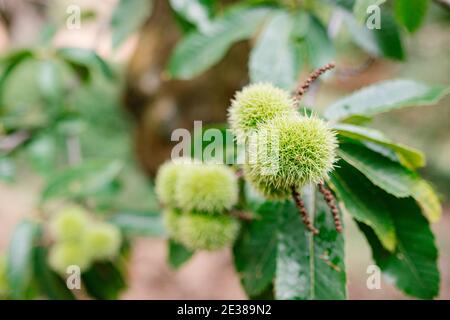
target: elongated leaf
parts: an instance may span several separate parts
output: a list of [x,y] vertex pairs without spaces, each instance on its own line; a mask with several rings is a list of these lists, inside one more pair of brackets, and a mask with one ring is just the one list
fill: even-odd
[[90,80],[91,68],[98,68],[102,72],[104,76],[110,79],[114,78],[114,74],[109,64],[94,51],[92,50],[81,48],[59,48],[57,51],[57,55],[72,67],[73,70],[84,80]]
[[[290,90],[294,87],[297,81],[302,62],[301,49],[300,44],[296,42],[298,40],[293,36],[294,27],[299,25],[294,19],[308,19],[308,16],[298,14],[294,16],[283,10],[272,16],[265,27],[259,39],[251,53],[249,65],[250,78],[252,82],[271,82],[278,87]],[[296,29],[295,32],[301,32],[301,30]]]
[[383,200],[387,193],[372,184],[366,177],[341,160],[332,174],[330,181],[330,185],[337,195],[338,200],[342,208],[349,213],[352,217],[361,222],[372,227],[383,245],[387,250],[392,251],[395,249],[396,241],[394,224],[391,215],[390,208],[386,207]]
[[334,103],[325,110],[324,116],[331,120],[343,120],[353,115],[370,116],[389,111],[406,107],[415,106],[432,105],[438,102],[444,96],[448,93],[448,88],[443,86],[430,86],[416,81],[399,79],[381,82],[362,89]]
[[123,166],[121,162],[117,161],[93,161],[91,162],[87,162],[75,167],[67,169],[56,174],[50,179],[42,194],[42,201],[57,197],[79,198],[98,194],[108,189],[120,172]]
[[405,26],[408,31],[413,32],[417,30],[421,25],[425,19],[429,3],[429,0],[395,0],[394,5],[395,12],[395,16],[398,22],[404,26]]
[[170,239],[168,243],[168,261],[171,267],[175,269],[177,269],[180,267],[190,259],[194,253],[194,252],[188,249],[182,245]]
[[397,197],[406,197],[411,196],[417,201],[430,221],[434,222],[438,221],[442,213],[441,205],[437,196],[430,185],[425,181],[416,173],[385,157],[360,145],[354,144],[340,144],[339,156],[362,173],[374,184],[391,194]]
[[112,223],[116,225],[121,229],[124,234],[131,236],[153,236],[162,237],[166,235],[162,217],[160,213],[148,213],[126,212],[120,212],[114,215],[108,220]]
[[308,210],[313,217],[315,227],[319,229],[319,234],[315,236],[306,231],[298,212],[293,203],[289,202],[287,206],[280,217],[279,235],[275,289],[277,299],[346,299],[346,278],[344,260],[344,237],[336,231],[333,219],[328,207],[323,199],[322,195],[309,189],[304,195]]
[[205,33],[209,32],[211,28],[212,0],[169,0],[172,9],[184,19],[195,26],[200,32]]
[[234,246],[234,261],[236,269],[240,276],[242,285],[249,297],[253,297],[263,293],[272,282],[275,273],[277,242],[277,230],[278,218],[283,211],[286,205],[281,202],[265,202],[255,211],[259,217],[255,220],[249,223],[244,224],[239,238]]
[[312,293],[313,283],[312,285],[310,259],[310,234],[305,228],[298,211],[294,204],[290,202],[286,202],[284,209],[280,214],[280,222],[276,263],[275,295],[277,299],[313,299]]
[[169,72],[173,77],[181,79],[189,79],[198,75],[216,63],[224,57],[231,45],[238,41],[246,39],[252,36],[270,11],[266,8],[254,8],[239,7],[229,11],[212,21],[210,30],[206,35],[196,31],[190,34],[181,41],[176,47],[169,61]]
[[352,38],[354,43],[370,54],[376,56],[381,56],[383,55],[376,38],[374,33],[363,24],[359,23],[351,13],[345,10],[341,10],[340,13],[346,26],[348,31]]
[[25,299],[32,280],[34,250],[37,238],[38,238],[41,232],[41,227],[37,222],[29,220],[24,220],[19,223],[14,232],[10,241],[7,260],[7,271],[11,297],[15,299]]
[[61,75],[56,64],[54,60],[45,60],[40,62],[39,70],[37,74],[37,83],[41,94],[47,103],[54,107],[61,107],[57,104],[59,103],[63,93],[63,89],[61,85]]
[[0,74],[0,108],[3,102],[3,89],[6,81],[8,77],[19,64],[32,57],[33,57],[33,52],[28,49],[20,49],[9,54],[1,58],[0,62],[3,67]]
[[112,18],[110,23],[112,31],[112,42],[113,48],[117,48],[125,39],[142,26],[149,16],[151,16],[153,0],[120,0],[113,13]]
[[389,280],[394,282],[397,287],[405,293],[412,296],[425,299],[431,299],[438,295],[439,289],[440,277],[437,264],[438,254],[434,237],[430,229],[428,222],[421,214],[420,209],[412,198],[399,199],[389,196],[388,198],[384,198],[383,201],[390,209],[396,230],[397,240],[397,244],[395,252],[391,253],[383,249],[377,238],[369,227],[360,224],[359,226],[366,236],[371,247],[374,259]]
[[[404,145],[395,143],[386,137],[380,132],[374,129],[363,127],[347,124],[335,124],[334,129],[338,131],[339,135],[345,137],[362,141],[367,147],[385,155],[391,159],[399,162],[406,167],[413,169],[419,168],[425,166],[425,157],[421,151]],[[393,150],[394,154],[388,152]],[[381,148],[385,147],[389,149]]]
[[43,247],[39,247],[35,249],[34,262],[34,273],[37,284],[40,290],[47,298],[57,300],[74,300],[75,298],[74,294],[68,289],[67,285],[63,279],[56,273],[49,268],[47,262],[47,249]]
[[336,55],[334,46],[328,36],[326,28],[318,18],[310,14],[310,20],[308,26],[308,31],[306,34],[304,39],[310,65],[314,68],[318,68],[323,66],[328,63],[334,61]]
[[[379,26],[372,30],[374,33],[377,40],[379,46],[384,57],[390,58],[396,60],[403,60],[405,56],[401,35],[399,28],[394,18],[390,12],[387,9],[383,8],[380,11]],[[376,10],[373,14],[375,18],[378,13]],[[368,21],[371,17],[369,14]]]
[[118,298],[120,294],[126,287],[126,282],[122,270],[115,264],[111,262],[100,262],[94,264],[89,270],[82,274],[82,280],[88,294],[95,299],[106,300],[113,300]]

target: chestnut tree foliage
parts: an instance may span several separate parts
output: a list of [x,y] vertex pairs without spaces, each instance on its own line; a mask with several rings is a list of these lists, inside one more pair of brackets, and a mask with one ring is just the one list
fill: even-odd
[[[195,169],[174,185],[161,186],[157,179],[156,193],[167,204],[164,209],[157,206],[152,186],[136,168],[130,158],[129,128],[119,111],[120,73],[93,50],[67,47],[55,48],[50,45],[52,26],[35,45],[5,53],[0,60],[0,178],[9,182],[20,178],[20,171],[32,169],[40,175],[44,183],[36,210],[16,226],[5,259],[0,254],[0,298],[24,298],[75,299],[79,295],[66,286],[64,266],[83,262],[82,294],[98,299],[117,299],[126,286],[126,267],[133,236],[168,237],[168,261],[173,268],[181,267],[197,250],[212,250],[231,245],[236,269],[248,298],[304,299],[343,299],[347,298],[344,237],[334,223],[344,214],[354,219],[372,249],[373,260],[407,296],[429,299],[439,295],[438,251],[430,225],[441,217],[441,206],[432,186],[419,175],[418,170],[425,166],[425,157],[420,151],[402,144],[367,126],[376,115],[405,107],[433,105],[448,92],[446,87],[404,79],[388,80],[363,88],[328,105],[321,114],[311,105],[301,104],[286,114],[304,117],[312,115],[326,124],[336,139],[336,162],[319,185],[305,183],[293,199],[269,199],[256,192],[245,177],[235,177],[241,173],[239,166],[217,168],[205,166]],[[331,22],[336,19],[350,36],[351,41],[371,58],[405,59],[404,37],[416,31],[423,23],[430,0],[334,0],[258,0],[236,1],[202,0],[169,0],[173,15],[183,34],[169,58],[167,73],[172,79],[189,80],[198,76],[221,60],[236,42],[252,40],[248,64],[250,82],[270,84],[289,94],[294,91],[300,74],[323,66],[336,58],[337,50]],[[155,0],[120,0],[111,18],[112,44],[117,47],[150,18]],[[52,250],[59,245],[58,228],[77,234],[89,229],[80,216],[84,216],[99,228],[90,232],[89,240],[103,255],[86,257],[71,244],[65,249]],[[381,29],[370,29],[365,26],[373,18],[366,8],[372,5],[380,6]],[[84,212],[77,217],[62,218],[55,232],[55,219],[67,209]],[[317,232],[311,232],[299,214],[298,199]],[[335,199],[340,216],[331,215],[329,196]],[[224,145],[226,155],[238,146],[234,143]],[[166,195],[176,197],[171,204]]]

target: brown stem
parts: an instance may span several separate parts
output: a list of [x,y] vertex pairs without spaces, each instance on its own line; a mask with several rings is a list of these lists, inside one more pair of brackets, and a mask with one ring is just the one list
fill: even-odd
[[298,103],[306,92],[307,92],[311,84],[318,78],[327,71],[332,69],[335,67],[335,63],[331,62],[320,68],[311,73],[307,79],[301,84],[298,86],[294,94],[294,100]]
[[324,195],[324,198],[327,203],[327,204],[331,210],[333,217],[336,229],[340,234],[343,230],[342,225],[339,214],[339,211],[336,205],[334,196],[333,196],[332,192],[328,189],[321,183],[317,186],[319,187],[319,191]]
[[234,210],[230,212],[230,215],[238,219],[246,221],[251,221],[254,219],[253,215],[247,212]]
[[315,235],[317,235],[319,232],[314,226],[310,219],[307,211],[299,193],[294,186],[293,188],[292,186],[292,196],[298,209],[304,223],[307,229]]

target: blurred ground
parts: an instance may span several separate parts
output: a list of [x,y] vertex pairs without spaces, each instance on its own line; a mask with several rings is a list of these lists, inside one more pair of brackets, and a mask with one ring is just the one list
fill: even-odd
[[[129,272],[129,289],[123,294],[122,299],[245,299],[246,297],[240,286],[238,278],[234,271],[232,261],[231,252],[227,250],[211,253],[202,252],[198,254],[178,271],[171,270],[166,263],[166,244],[164,239],[136,239],[132,254]],[[368,290],[366,286],[367,275],[366,270],[371,261],[370,250],[365,240],[355,226],[347,218],[346,225],[346,249],[349,290],[349,298],[354,299],[408,299],[404,295],[383,280],[381,290]],[[13,228],[20,218],[29,214],[33,208],[36,200],[33,196],[38,184],[31,181],[17,185],[0,184],[0,252],[4,251],[7,247]],[[441,299],[450,299],[450,232],[450,211],[447,210],[442,220],[433,226],[437,239],[437,243],[440,249]]]

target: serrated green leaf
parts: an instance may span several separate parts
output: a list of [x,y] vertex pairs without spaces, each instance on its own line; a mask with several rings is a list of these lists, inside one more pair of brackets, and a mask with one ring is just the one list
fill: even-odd
[[295,85],[297,81],[303,59],[302,54],[302,49],[297,39],[293,36],[294,30],[297,34],[303,30],[293,28],[299,25],[297,19],[305,20],[309,17],[304,14],[300,14],[292,15],[284,11],[280,11],[272,16],[265,27],[250,55],[249,70],[251,82],[270,82],[279,87],[290,91]]
[[360,145],[354,144],[340,144],[338,154],[341,158],[364,174],[371,182],[391,194],[397,197],[406,197],[411,196],[419,203],[428,219],[432,222],[437,222],[440,218],[442,213],[442,209],[438,198],[431,186],[416,173],[385,157]]
[[185,263],[193,256],[194,252],[186,248],[186,247],[171,239],[169,239],[168,244],[168,260],[169,264],[172,268],[177,269],[183,265]]
[[123,165],[120,161],[90,161],[77,166],[66,169],[57,173],[49,179],[47,185],[43,191],[41,198],[44,201],[57,197],[74,198],[81,198],[95,195],[107,191],[109,186],[113,183],[122,169]]
[[37,285],[39,289],[47,298],[57,300],[74,300],[75,298],[74,294],[68,289],[67,285],[63,279],[56,273],[50,269],[47,263],[47,249],[43,247],[37,247],[35,251],[34,260],[34,275]]
[[126,281],[123,272],[119,266],[112,262],[97,262],[88,270],[82,274],[82,281],[87,292],[92,298],[103,300],[114,300],[118,298],[120,294],[126,287]]
[[285,206],[283,202],[271,202],[267,201],[254,211],[258,215],[253,222],[243,224],[241,233],[233,248],[235,267],[240,276],[241,282],[245,291],[249,297],[257,296],[265,291],[272,282],[275,273],[277,242],[277,230],[278,218]]
[[383,199],[387,194],[382,190],[375,186],[363,175],[343,161],[339,161],[335,170],[330,177],[330,185],[336,194],[340,206],[354,218],[359,221],[372,227],[385,248],[390,251],[395,250],[396,241],[394,224],[390,214],[389,208],[385,206]]
[[212,1],[208,0],[169,0],[171,6],[174,11],[184,19],[188,22],[194,25],[200,32],[205,33],[209,32],[211,28],[211,23],[212,5]]
[[287,202],[287,206],[280,216],[280,220],[275,287],[275,292],[277,299],[317,299],[321,300],[332,299],[346,299],[346,277],[344,259],[344,237],[336,231],[331,213],[321,194],[310,189],[305,189],[310,191],[303,194],[309,212],[313,219],[315,227],[319,229],[319,234],[314,236],[306,230],[299,214],[298,210],[292,202]]
[[[391,159],[399,162],[404,166],[411,169],[419,168],[425,166],[425,157],[421,151],[392,141],[386,137],[380,132],[374,129],[358,126],[347,124],[337,124],[332,127],[338,132],[339,136],[345,137],[362,141],[362,143],[371,149],[383,154]],[[389,155],[389,151],[393,151],[394,153]],[[386,150],[382,147],[388,148]]]
[[174,78],[183,79],[190,79],[198,75],[216,63],[224,57],[231,45],[238,41],[246,39],[252,36],[265,18],[268,16],[269,9],[261,7],[239,7],[230,10],[212,21],[210,30],[207,34],[203,34],[197,31],[191,33],[179,42],[172,55],[169,62],[169,72]]
[[113,215],[109,218],[109,222],[116,225],[121,229],[123,233],[129,236],[147,236],[162,237],[166,236],[163,220],[161,214],[157,213],[149,213],[127,212],[123,211]]
[[398,22],[404,26],[409,32],[413,32],[417,30],[422,24],[425,19],[428,10],[429,0],[394,0],[394,6],[395,16]]
[[326,109],[324,114],[327,119],[334,120],[343,120],[353,115],[370,116],[389,111],[406,107],[430,105],[436,104],[440,99],[448,93],[448,88],[443,86],[430,86],[416,81],[399,79],[401,80],[391,80],[378,83],[364,88],[335,102]]
[[27,297],[27,293],[30,287],[33,273],[33,263],[34,251],[37,239],[41,233],[41,226],[37,222],[30,220],[24,220],[18,224],[11,238],[7,258],[7,277],[9,281],[10,294],[13,299],[24,299]]
[[374,259],[389,280],[393,282],[401,290],[408,295],[425,299],[430,299],[436,297],[439,292],[440,275],[438,268],[438,251],[436,247],[434,237],[428,222],[422,215],[419,208],[412,198],[398,199],[390,196],[384,198],[383,201],[390,209],[391,215],[395,225],[397,241],[395,252],[389,252],[384,249],[379,242],[372,229],[364,225],[359,224],[360,228],[366,236],[371,247]]
[[112,44],[113,48],[117,48],[124,40],[139,28],[140,28],[151,14],[153,6],[153,0],[120,0],[114,10],[110,23],[112,31]]

